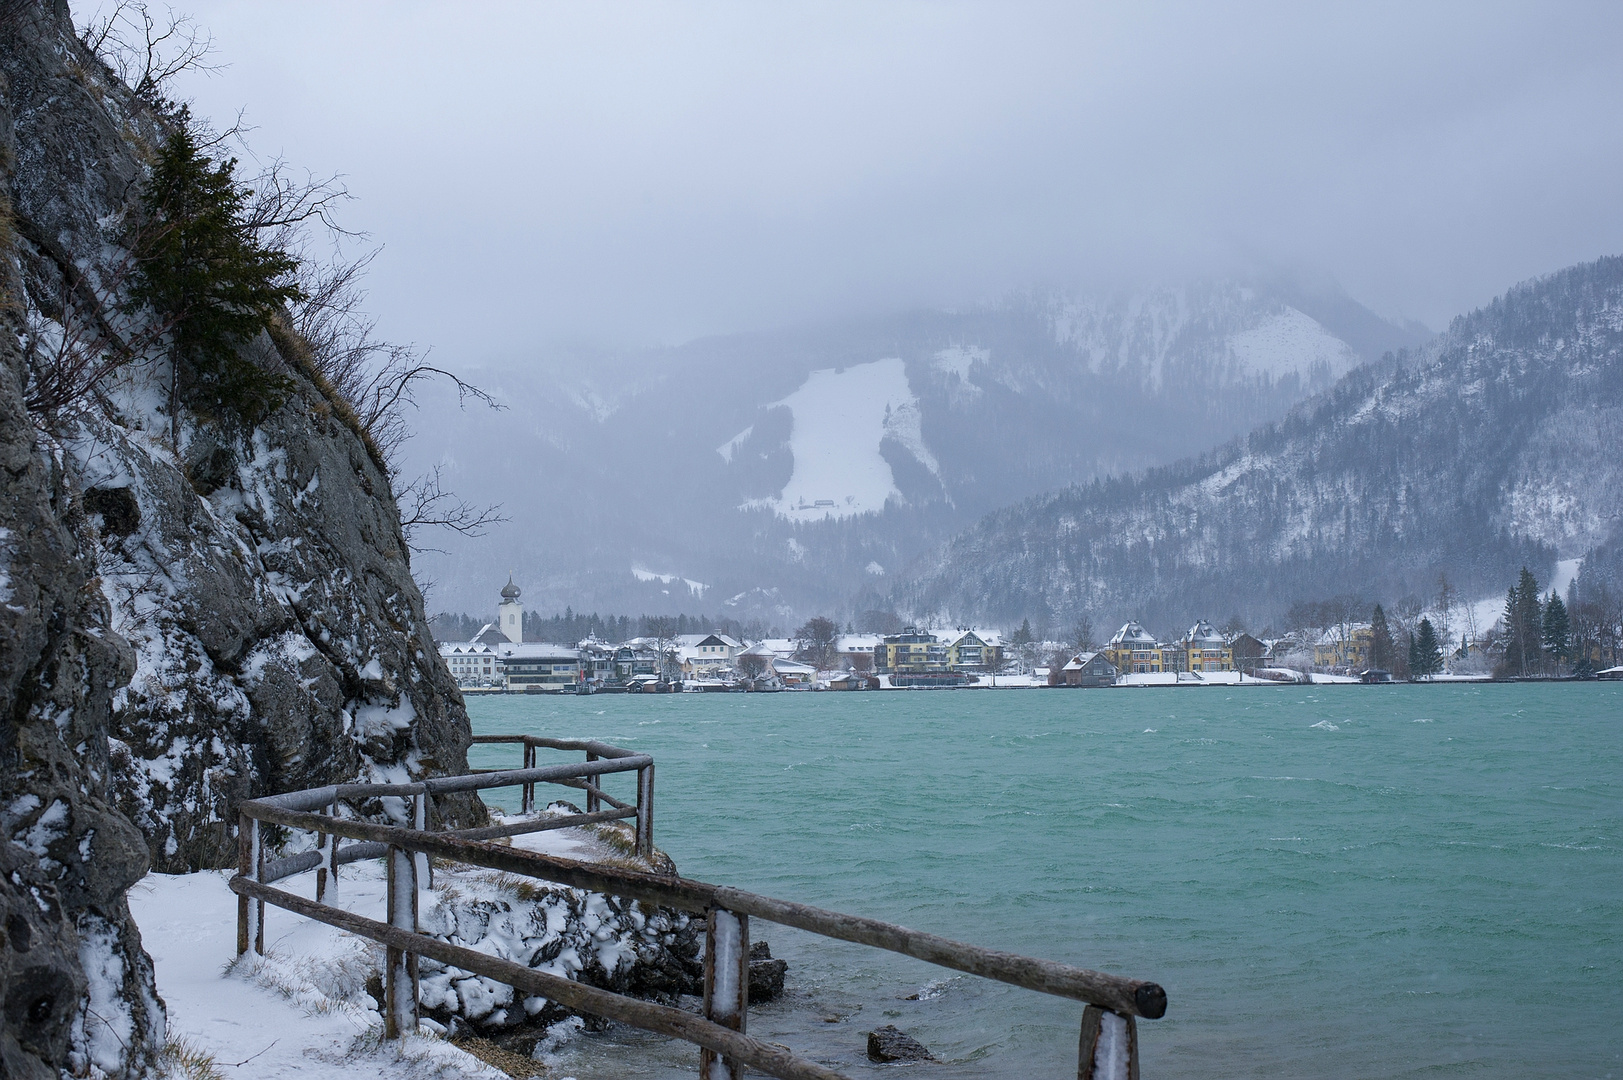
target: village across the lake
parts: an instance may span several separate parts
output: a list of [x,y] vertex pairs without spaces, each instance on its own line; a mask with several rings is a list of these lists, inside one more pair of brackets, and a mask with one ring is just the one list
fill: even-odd
[[1173,640],[1160,639],[1134,620],[1124,624],[1103,644],[1038,640],[1027,625],[1011,634],[965,626],[942,633],[908,624],[891,633],[842,632],[831,619],[812,619],[792,637],[760,636],[750,640],[721,631],[678,633],[674,619],[644,620],[650,632],[611,642],[592,634],[572,643],[526,640],[521,590],[510,580],[502,592],[496,620],[482,625],[467,641],[442,641],[439,650],[464,694],[852,691],[905,689],[1257,685],[1303,683],[1381,684],[1410,679],[1483,681],[1507,675],[1623,677],[1616,641],[1572,639],[1548,650],[1540,633],[1538,663],[1506,670],[1506,654],[1517,647],[1501,621],[1484,633],[1438,631],[1430,618],[1417,616],[1415,629],[1395,632],[1378,605],[1367,622],[1343,612],[1323,625],[1263,637],[1199,620]]

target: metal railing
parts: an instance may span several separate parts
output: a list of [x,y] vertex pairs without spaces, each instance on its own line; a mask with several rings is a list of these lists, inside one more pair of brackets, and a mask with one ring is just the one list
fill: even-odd
[[[844,1080],[842,1074],[746,1034],[750,917],[921,959],[929,963],[1084,1003],[1078,1054],[1078,1080],[1138,1080],[1137,1018],[1161,1018],[1168,1004],[1158,984],[982,948],[891,924],[693,880],[572,860],[488,842],[491,838],[636,816],[639,850],[651,854],[652,758],[598,742],[487,735],[478,741],[523,743],[526,769],[475,773],[398,785],[338,785],[247,801],[240,805],[239,870],[228,884],[239,897],[238,955],[263,952],[264,903],[274,905],[381,943],[386,949],[383,1010],[386,1038],[416,1031],[418,1020],[418,956],[481,975],[574,1009],[684,1040],[700,1047],[700,1076],[706,1080],[740,1080],[746,1066],[785,1080]],[[455,945],[419,932],[418,884],[429,880],[429,856],[699,914],[706,919],[702,1016],[606,991]],[[590,811],[451,833],[426,829],[427,799],[436,794],[523,785],[531,809],[537,782],[586,789]],[[383,923],[326,904],[327,879],[344,863],[379,857],[386,859],[386,911]],[[390,816],[401,818],[409,804],[413,828],[337,817],[338,801],[356,798],[401,799]],[[317,850],[268,861],[260,839],[261,823],[317,834]],[[601,791],[602,774],[637,771],[639,804],[620,804]],[[317,868],[316,900],[269,886],[272,881]],[[534,767],[536,747],[587,751],[586,763]],[[590,810],[606,801],[610,810]]]

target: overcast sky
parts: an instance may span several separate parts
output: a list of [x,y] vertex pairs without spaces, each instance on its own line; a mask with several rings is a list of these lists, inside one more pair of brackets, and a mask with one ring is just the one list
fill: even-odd
[[450,363],[525,358],[560,340],[621,344],[663,342],[912,305],[969,303],[1030,286],[1081,287],[1275,268],[1326,276],[1384,314],[1420,319],[1435,328],[1518,280],[1623,248],[1623,4],[1033,4],[999,3],[493,4],[178,3],[213,31],[224,71],[180,88],[217,121],[246,106],[254,149],[320,172],[341,172],[356,198],[345,217],[385,246],[369,283],[386,334],[428,346]]

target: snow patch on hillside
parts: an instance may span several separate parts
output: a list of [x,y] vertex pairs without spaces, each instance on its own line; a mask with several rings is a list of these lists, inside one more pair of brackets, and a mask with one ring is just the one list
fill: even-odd
[[970,372],[975,364],[987,365],[990,361],[990,351],[981,347],[955,345],[936,352],[931,359],[931,369],[945,385],[950,399],[954,405],[965,405],[981,397],[982,389],[970,380]]
[[716,449],[716,451],[726,463],[731,464],[738,447],[744,443],[753,433],[754,425],[752,424],[739,433],[726,443]]
[[661,573],[652,571],[638,564],[633,564],[631,568],[632,575],[640,582],[652,582],[656,581],[668,585],[679,580],[686,585],[691,595],[698,597],[702,597],[709,586],[705,583],[685,578],[673,573]]
[[890,497],[901,498],[889,465],[880,452],[880,443],[889,436],[937,475],[938,462],[923,441],[918,402],[911,391],[902,359],[890,358],[846,368],[813,371],[797,391],[769,407],[786,406],[793,416],[789,445],[794,464],[791,478],[775,498],[748,500],[741,508],[765,508],[793,521],[847,518],[881,511]]
[[1283,312],[1264,319],[1259,325],[1229,336],[1226,341],[1230,351],[1253,375],[1263,375],[1276,379],[1295,373],[1305,376],[1320,371],[1332,377],[1338,377],[1357,364],[1357,357],[1346,343],[1332,335],[1318,322],[1295,308],[1286,307]]

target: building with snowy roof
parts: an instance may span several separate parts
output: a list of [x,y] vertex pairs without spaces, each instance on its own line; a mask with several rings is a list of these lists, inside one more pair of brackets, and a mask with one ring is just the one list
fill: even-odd
[[983,635],[971,629],[960,632],[946,644],[946,663],[950,669],[995,669],[1000,665],[1002,657],[1001,648],[990,634]]
[[555,692],[574,688],[581,680],[580,650],[555,643],[535,642],[506,642],[496,647],[496,655],[500,660],[505,674],[507,690],[518,692]]
[[714,678],[732,670],[737,657],[743,650],[742,643],[724,634],[714,632],[706,635],[681,635],[678,639],[678,656],[684,678]]
[[1373,629],[1371,623],[1347,623],[1326,628],[1313,645],[1314,663],[1316,667],[1328,669],[1341,668],[1362,669],[1370,666],[1370,649],[1373,639]]
[[1201,619],[1188,630],[1182,641],[1184,657],[1179,669],[1195,672],[1233,671],[1233,654],[1228,640],[1207,621]]
[[1119,671],[1101,651],[1076,653],[1063,667],[1054,681],[1056,685],[1076,687],[1095,687],[1114,686]]
[[476,640],[468,642],[439,644],[439,653],[461,689],[498,688],[501,684],[502,671],[493,646]]
[[1156,673],[1179,670],[1179,657],[1184,651],[1181,646],[1163,645],[1139,624],[1130,621],[1120,628],[1101,651],[1108,661],[1122,673]]

